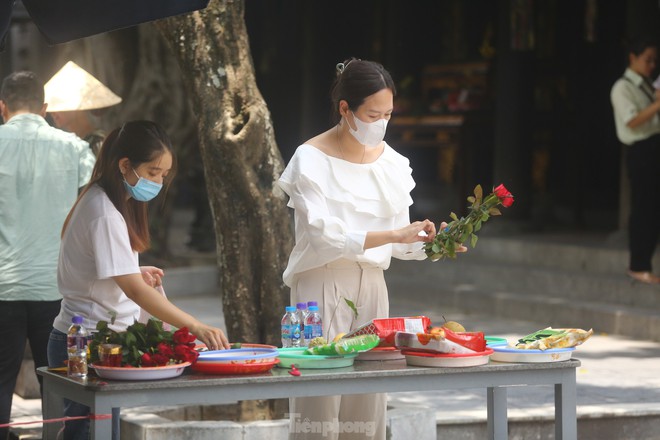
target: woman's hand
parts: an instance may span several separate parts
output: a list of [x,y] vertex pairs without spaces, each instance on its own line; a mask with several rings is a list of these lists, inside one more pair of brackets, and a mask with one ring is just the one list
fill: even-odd
[[164,276],[164,272],[162,269],[152,266],[141,266],[140,270],[145,283],[152,287],[157,287],[162,285],[162,277]]
[[414,222],[407,226],[396,231],[395,232],[398,237],[396,242],[401,243],[428,242],[432,241],[436,234],[435,224],[427,219],[426,220]]
[[189,328],[190,332],[206,345],[209,350],[228,349],[231,347],[223,331],[217,328],[209,326],[200,322],[198,322]]

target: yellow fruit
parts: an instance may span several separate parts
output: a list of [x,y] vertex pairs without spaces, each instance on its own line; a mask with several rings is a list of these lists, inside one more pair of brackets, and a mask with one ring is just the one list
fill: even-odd
[[337,342],[347,334],[345,333],[339,333],[333,338],[333,342]]
[[457,322],[453,321],[448,321],[443,324],[443,326],[451,331],[456,332],[464,332],[466,331],[464,327],[464,326]]

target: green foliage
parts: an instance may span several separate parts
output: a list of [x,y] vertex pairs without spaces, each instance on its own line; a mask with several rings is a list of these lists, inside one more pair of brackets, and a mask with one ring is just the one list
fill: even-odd
[[[474,233],[479,231],[484,223],[492,216],[501,215],[501,211],[496,207],[503,204],[504,198],[510,198],[506,206],[510,206],[513,202],[513,196],[501,185],[484,198],[482,187],[478,184],[473,190],[474,195],[466,198],[470,204],[468,214],[464,217],[459,218],[454,212],[450,213],[451,222],[443,230],[439,231],[432,242],[425,243],[424,248],[427,255],[432,261],[447,258],[456,258],[456,250],[460,244],[467,243],[474,248],[478,240],[478,236]],[[499,197],[494,191],[498,191]]]

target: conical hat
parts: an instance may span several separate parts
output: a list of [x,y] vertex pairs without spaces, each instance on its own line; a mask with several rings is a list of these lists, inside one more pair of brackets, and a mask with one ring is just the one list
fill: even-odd
[[114,93],[93,76],[70,60],[45,84],[45,101],[48,105],[47,111],[52,112],[99,109],[115,105],[121,102],[121,98]]

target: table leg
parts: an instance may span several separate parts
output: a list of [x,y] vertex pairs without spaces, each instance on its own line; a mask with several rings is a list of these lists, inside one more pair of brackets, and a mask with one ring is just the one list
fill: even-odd
[[559,384],[555,384],[555,440],[570,440],[577,439],[576,391],[576,377],[575,368],[565,373],[567,379]]
[[94,404],[90,409],[93,414],[102,415],[112,414],[113,418],[102,418],[96,419],[92,418],[90,421],[90,436],[91,440],[104,440],[110,438],[114,439],[119,437],[115,437],[113,422],[114,414],[114,409],[109,401],[107,403],[103,400],[98,400],[99,394],[98,392],[95,396]]
[[112,408],[112,440],[120,440],[120,408]]
[[487,430],[489,440],[494,440],[507,439],[508,437],[507,399],[507,387],[487,387]]
[[[63,417],[63,401],[62,397],[50,392],[50,387],[47,379],[43,379],[43,394],[42,401],[43,419],[48,420]],[[62,426],[62,423],[43,423],[43,439],[46,440],[56,439],[58,433]]]

